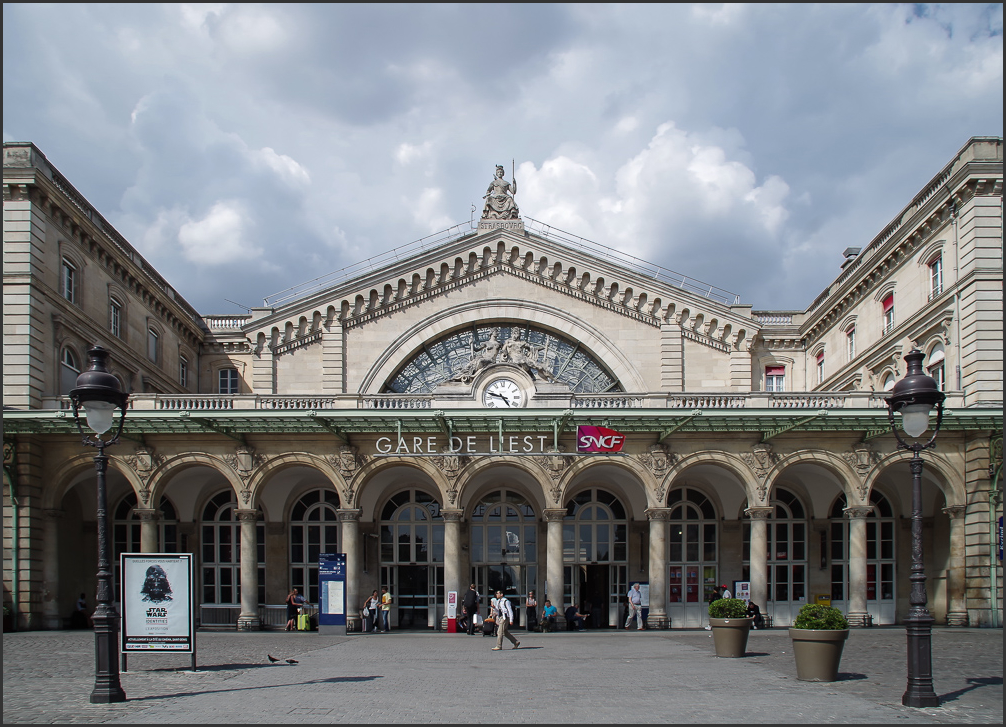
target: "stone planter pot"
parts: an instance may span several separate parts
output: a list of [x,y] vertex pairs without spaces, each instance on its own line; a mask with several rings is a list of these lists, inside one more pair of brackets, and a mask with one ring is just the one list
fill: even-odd
[[797,679],[805,681],[818,681],[827,682],[836,681],[842,652],[850,630],[823,630],[790,628],[789,632],[793,645],[797,671]]
[[709,622],[712,631],[716,657],[736,658],[745,656],[748,638],[753,620],[752,618],[718,618],[710,617]]

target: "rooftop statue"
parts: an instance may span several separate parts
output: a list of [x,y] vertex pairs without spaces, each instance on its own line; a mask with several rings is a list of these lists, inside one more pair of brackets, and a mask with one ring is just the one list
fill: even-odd
[[473,352],[468,363],[452,376],[450,380],[465,383],[470,382],[479,371],[495,363],[502,345],[498,339],[499,329],[492,331],[489,339],[483,343],[478,352]]
[[513,196],[518,192],[515,177],[512,183],[504,179],[505,171],[501,165],[497,165],[494,177],[488,188],[487,193],[484,197],[485,203],[481,219],[497,220],[516,219],[520,218],[519,210]]

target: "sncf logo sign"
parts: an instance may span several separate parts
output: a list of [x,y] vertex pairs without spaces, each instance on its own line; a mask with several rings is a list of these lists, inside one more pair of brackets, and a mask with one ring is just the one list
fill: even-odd
[[604,427],[580,425],[577,429],[577,451],[581,453],[602,452],[620,452],[625,442],[625,436],[618,432]]

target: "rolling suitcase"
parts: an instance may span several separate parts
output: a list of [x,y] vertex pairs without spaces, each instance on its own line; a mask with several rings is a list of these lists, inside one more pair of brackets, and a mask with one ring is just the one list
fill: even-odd
[[481,625],[483,636],[495,636],[495,619],[488,618],[482,621]]
[[311,629],[310,616],[305,613],[300,613],[297,618],[297,631],[310,631]]

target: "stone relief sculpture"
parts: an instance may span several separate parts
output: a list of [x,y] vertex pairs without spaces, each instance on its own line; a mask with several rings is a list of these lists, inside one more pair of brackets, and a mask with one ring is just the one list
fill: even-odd
[[517,193],[516,179],[511,183],[504,179],[505,171],[501,165],[497,165],[494,178],[490,184],[484,197],[485,203],[481,219],[498,220],[519,219],[520,213],[513,196]]
[[554,378],[551,373],[541,366],[537,360],[543,348],[534,345],[523,339],[519,329],[514,328],[509,339],[502,346],[502,361],[518,366],[535,378],[539,377],[548,382],[554,382]]
[[464,383],[470,382],[479,371],[495,363],[502,345],[498,338],[499,330],[495,329],[491,334],[489,339],[483,343],[478,352],[473,352],[471,359],[456,373],[450,379]]

